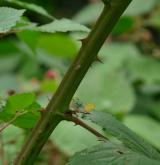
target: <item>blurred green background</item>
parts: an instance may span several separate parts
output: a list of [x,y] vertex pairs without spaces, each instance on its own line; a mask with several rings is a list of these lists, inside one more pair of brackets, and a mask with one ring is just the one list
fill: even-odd
[[[108,112],[114,115],[130,128],[160,150],[160,0],[134,0],[117,24],[112,33],[106,41],[99,53],[99,55],[104,64],[94,63],[87,74],[75,95],[78,98],[85,104],[92,103],[96,105],[96,110],[101,111]],[[8,35],[0,38],[0,99],[2,100],[15,90],[16,93],[23,92],[34,92],[40,105],[44,107],[46,106],[51,96],[57,88],[67,69],[76,55],[81,45],[78,40],[87,36],[87,33],[78,32],[49,34],[30,31],[26,31],[15,34]],[[69,157],[76,152],[100,142],[97,142],[96,138],[85,130],[68,122],[62,122],[56,129],[37,160],[37,165],[61,165],[65,164]],[[38,4],[48,10],[54,17],[59,18],[65,17],[71,19],[88,27],[92,28],[103,7],[103,5],[100,0],[49,0],[45,1],[41,0],[28,0],[27,2]],[[23,142],[26,136],[26,132],[15,126],[10,126],[1,133],[1,156],[6,164],[10,164]],[[48,19],[33,12],[27,11],[26,16],[32,21],[40,24],[49,23]],[[12,6],[3,2],[0,6]],[[94,125],[100,131],[102,129]],[[11,7],[20,8],[15,5]]]

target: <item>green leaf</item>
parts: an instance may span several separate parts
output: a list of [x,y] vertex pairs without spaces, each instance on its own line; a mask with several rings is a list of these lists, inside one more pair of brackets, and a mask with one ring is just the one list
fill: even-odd
[[96,105],[96,109],[102,111],[108,112],[108,111],[114,114],[126,113],[131,110],[134,105],[135,101],[134,91],[133,90],[131,86],[130,86],[122,73],[116,72],[105,73],[106,71],[105,67],[103,65],[102,67],[98,67],[93,70],[90,72],[88,74],[84,79],[82,83],[78,89],[76,96],[85,103],[92,103]]
[[[14,42],[13,42],[9,39],[4,40],[4,38],[0,43],[0,74],[8,74],[8,72],[13,72],[19,63],[21,57],[20,54],[19,50],[18,50],[14,44]],[[3,75],[1,75],[1,79],[3,79]],[[1,91],[1,87],[0,89]],[[5,84],[4,85],[5,87]],[[12,87],[12,84],[11,85]]]
[[118,70],[123,70],[121,69],[126,68],[126,63],[127,65],[128,61],[132,61],[133,60],[141,55],[139,51],[135,46],[135,45],[129,42],[125,43],[115,42],[116,43],[108,44],[107,46],[105,45],[102,47],[99,53],[102,57],[103,63],[104,61],[105,69],[108,72],[114,72]]
[[26,129],[31,129],[35,124],[39,118],[40,117],[40,113],[38,111],[42,107],[37,103],[35,101],[35,95],[31,93],[23,93],[21,94],[17,94],[9,97],[6,103],[6,104],[3,109],[0,113],[0,118],[3,122],[7,122],[8,123],[13,124],[18,127]]
[[40,34],[39,33],[39,32],[32,31],[27,30],[17,33],[17,35],[21,41],[22,40],[34,53],[36,50],[36,49],[38,42],[38,38]]
[[76,21],[72,21],[68,19],[63,18],[59,20],[54,20],[54,21],[48,24],[40,26],[36,28],[35,29],[35,30],[43,32],[53,33],[60,32],[76,31],[89,32],[90,30],[86,27],[85,26],[75,22]]
[[41,90],[44,92],[52,92],[52,93],[56,91],[54,90],[56,90],[58,86],[58,82],[55,80],[45,79],[47,80],[43,80],[41,83]]
[[21,17],[20,21],[16,24],[17,25],[13,27],[12,30],[16,32],[17,34],[17,32],[21,32],[25,30],[30,30],[36,27],[37,25],[37,23],[30,22],[27,18],[23,16],[24,17]]
[[42,35],[39,37],[38,46],[40,48],[51,55],[56,56],[68,58],[71,58],[75,56],[78,50],[77,46],[74,40],[70,37],[66,35],[62,34],[56,34],[52,35]]
[[158,165],[160,162],[156,160],[152,159],[150,159],[144,155],[133,152],[129,149],[124,147],[125,146],[116,145],[109,142],[107,143],[102,143],[93,147],[82,151],[75,154],[70,160],[68,164],[69,165],[81,165],[83,162],[83,165],[90,165],[88,164],[95,165],[136,165]]
[[66,72],[66,67],[68,66],[64,65],[64,61],[60,58],[56,56],[52,56],[45,51],[42,50],[44,49],[38,49],[37,54],[38,52],[38,61],[41,63],[46,64],[44,65],[50,68],[55,68],[60,72],[63,74]]
[[[40,117],[40,113],[39,115],[38,110],[37,112],[35,111],[35,113],[31,112],[27,112],[23,114],[16,117],[16,114],[9,114],[7,113],[3,110],[4,111],[0,112],[0,120],[4,123],[8,123],[17,127],[22,128],[27,130],[32,129]],[[40,109],[40,106],[37,107],[39,108],[35,110],[37,110]]]
[[140,80],[140,81],[145,83],[148,84],[156,84],[160,82],[159,72],[160,68],[160,62],[157,60],[153,58],[149,57],[141,56],[142,57],[135,58],[131,60],[129,60],[127,65],[128,69],[128,71],[130,74],[130,78],[134,80]]
[[23,8],[25,8],[29,10],[33,11],[37,13],[45,16],[51,19],[53,19],[53,15],[52,17],[43,7],[30,3],[20,1],[16,0],[4,0],[10,3],[16,4],[17,5]]
[[100,52],[103,63],[102,65],[96,65],[94,69],[94,65],[93,64],[91,68],[82,82],[76,94],[77,98],[78,96],[82,102],[87,103],[92,103],[96,105],[96,109],[102,111],[108,111],[115,114],[120,113],[126,113],[132,109],[135,103],[135,95],[131,85],[130,85],[128,80],[123,72],[122,68],[126,66],[126,62],[130,59],[135,58],[139,53],[133,44],[123,44],[117,43],[115,44],[111,44],[102,48]]
[[[88,5],[78,12],[72,19],[80,23],[85,24],[90,24],[94,22],[96,20],[103,9],[103,5],[104,6],[102,2],[98,2],[96,3],[92,3]],[[146,14],[152,10],[156,6],[157,2],[156,0],[149,0],[146,4],[146,0],[133,0],[129,6],[124,14],[126,16],[132,16],[130,17],[138,16],[144,14]]]
[[103,9],[103,5],[104,7],[103,3],[99,2],[95,3],[91,3],[78,12],[73,18],[73,20],[74,20],[82,24],[90,24],[94,22],[95,22],[95,21],[98,17]]
[[127,9],[125,13],[125,15],[132,16],[136,16],[144,14],[146,14],[152,10],[155,6],[157,2],[156,1],[158,0],[151,0],[147,1],[147,2],[146,4],[146,0],[133,0]]
[[7,7],[0,7],[0,33],[5,33],[11,30],[11,28],[15,26],[18,21],[19,21],[25,10],[19,10]]
[[31,105],[32,105],[36,98],[34,94],[32,93],[24,93],[20,94],[17,94],[9,97],[7,100],[6,107],[5,105],[4,111],[10,114],[13,114],[18,111],[24,111],[24,109],[30,106]]
[[158,122],[151,118],[146,116],[134,115],[129,115],[124,118],[124,124],[128,126],[128,127],[139,135],[141,136],[149,142],[156,147],[160,149],[160,145],[159,141],[160,137],[160,126],[159,122]]
[[134,20],[130,17],[125,17],[127,16],[123,17],[117,22],[117,23],[112,32],[113,35],[118,35],[129,32],[134,26]]
[[18,50],[16,46],[15,46],[13,41],[8,39],[4,39],[0,41],[0,50],[1,54],[0,52],[0,58],[3,57],[17,55],[18,54]]
[[[23,115],[19,116],[12,124],[20,128],[27,129],[32,129],[35,125],[40,117],[40,112],[37,111],[41,109],[39,108],[41,108],[39,104],[35,103],[36,104],[31,106],[35,108],[29,109],[26,109],[26,111],[28,110],[28,112]],[[9,120],[9,118],[5,120],[8,122]],[[12,118],[11,119],[11,115],[10,117],[10,120],[13,118],[13,115]]]
[[88,115],[88,116],[93,122],[103,127],[106,132],[109,133],[114,136],[118,139],[123,142],[124,145],[132,150],[132,151],[141,153],[152,159],[160,159],[160,155],[154,147],[153,147],[143,139],[135,133],[133,132],[127,127],[113,117],[109,114],[101,112],[97,112],[95,111]]

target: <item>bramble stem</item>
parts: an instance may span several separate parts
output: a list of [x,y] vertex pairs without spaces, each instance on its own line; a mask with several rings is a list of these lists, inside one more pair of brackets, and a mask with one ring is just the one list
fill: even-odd
[[55,94],[49,103],[47,107],[45,112],[42,117],[33,129],[28,138],[21,151],[15,160],[14,165],[31,165],[35,162],[38,155],[44,145],[51,134],[55,128],[63,119],[62,117],[58,115],[58,112],[63,113],[68,110],[69,104],[79,85],[85,75],[93,62],[96,58],[97,54],[100,49],[113,28],[120,17],[129,4],[133,0],[109,0],[110,3],[106,3],[106,4],[100,16],[92,30],[87,38],[82,42],[82,46],[77,56],[70,67],[62,81]]

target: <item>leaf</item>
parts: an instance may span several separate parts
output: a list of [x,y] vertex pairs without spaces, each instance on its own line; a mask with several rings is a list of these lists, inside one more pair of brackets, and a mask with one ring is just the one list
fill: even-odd
[[108,111],[114,114],[122,113],[126,113],[132,109],[135,103],[135,95],[131,85],[129,83],[122,69],[126,67],[126,62],[130,59],[134,58],[139,55],[139,53],[135,46],[131,44],[122,44],[119,43],[115,44],[111,44],[102,48],[100,52],[102,56],[103,65],[96,65],[94,69],[94,65],[93,65],[80,85],[76,93],[76,96],[79,97],[82,102],[87,103],[92,103],[96,105],[96,109],[100,110],[101,111]]
[[36,50],[37,45],[38,41],[38,38],[40,34],[39,33],[39,32],[32,31],[27,30],[17,33],[17,35],[21,41],[22,40],[34,53]]
[[4,0],[10,3],[16,4],[17,5],[23,8],[26,8],[27,9],[35,12],[45,16],[51,19],[55,18],[49,14],[43,7],[30,3],[20,1],[16,0]]
[[34,94],[32,93],[21,93],[23,94],[18,94],[11,96],[7,99],[7,102],[4,109],[7,113],[12,114],[13,114],[17,111],[22,111],[26,108],[30,106],[34,102],[36,98]]
[[[102,57],[102,59],[104,63],[106,69],[104,69],[108,71],[107,72],[113,71],[115,72],[117,70],[123,70],[121,69],[126,68],[126,63],[127,65],[128,61],[131,61],[140,57],[138,56],[142,56],[141,55],[139,51],[135,45],[129,42],[125,43],[119,42],[115,42],[117,43],[108,44],[107,46],[105,45],[102,47],[99,53]],[[122,51],[119,51],[120,50]]]
[[[30,109],[28,109],[28,112],[18,117],[12,124],[20,128],[26,129],[29,130],[27,129],[32,129],[35,125],[40,117],[40,112],[37,111],[41,109],[40,105],[35,103],[35,105],[31,105],[36,107],[30,111]],[[6,121],[8,121],[7,119]],[[27,109],[26,110],[27,112]]]
[[149,57],[141,56],[142,57],[135,58],[131,60],[129,60],[127,65],[128,69],[128,71],[130,74],[130,78],[133,80],[139,80],[144,83],[147,84],[156,84],[160,82],[159,72],[160,68],[160,64],[159,61],[153,58]]
[[95,165],[145,165],[158,165],[160,162],[156,160],[152,159],[150,159],[144,155],[133,152],[129,149],[124,147],[125,146],[116,145],[109,142],[107,143],[102,143],[93,147],[82,151],[75,154],[70,160],[68,164],[69,165],[81,165],[83,162],[83,165],[90,165],[88,164]]
[[54,90],[56,90],[58,86],[58,82],[55,80],[50,79],[52,80],[48,79],[45,79],[47,80],[43,80],[41,83],[41,86],[40,87],[43,92],[51,92],[52,93],[56,91]]
[[27,129],[25,130],[32,129],[40,117],[40,112],[37,111],[41,109],[39,108],[41,108],[39,104],[35,103],[35,106],[34,104],[32,105],[34,108],[33,107],[31,112],[29,107],[29,109],[25,109],[25,113],[16,117],[16,112],[15,114],[11,114],[7,113],[3,110],[4,111],[0,112],[0,117],[1,121],[3,121],[5,123],[9,123],[14,125],[20,128]]
[[160,149],[160,141],[159,143],[160,135],[160,126],[159,122],[158,122],[151,118],[146,116],[138,115],[129,115],[124,118],[124,124],[126,125],[132,130],[145,139],[149,142],[154,146]]
[[117,114],[126,113],[131,110],[134,105],[135,101],[135,98],[133,90],[122,73],[116,72],[105,73],[106,71],[104,64],[102,67],[98,67],[88,73],[88,74],[84,79],[81,84],[76,93],[76,96],[85,103],[92,103],[96,105],[96,109],[100,111],[110,112],[114,114]]
[[113,117],[109,114],[101,112],[97,112],[95,111],[88,115],[89,119],[95,123],[103,127],[106,132],[109,133],[114,136],[118,139],[123,142],[124,145],[132,150],[132,151],[141,153],[152,159],[160,159],[160,154],[156,151],[157,150],[135,133],[133,132],[127,127]]
[[40,26],[34,29],[35,30],[43,32],[53,33],[60,32],[76,31],[89,32],[90,30],[86,27],[85,26],[80,24],[68,19],[63,18],[59,20],[54,20],[54,21],[48,24]]
[[44,34],[39,37],[38,43],[38,47],[47,53],[49,53],[51,55],[61,57],[70,58],[74,57],[77,53],[78,49],[76,44],[74,40],[70,37],[66,35],[62,34],[46,35]]
[[17,33],[21,32],[24,32],[26,30],[31,30],[31,29],[36,27],[37,25],[37,23],[30,22],[27,18],[23,16],[24,17],[21,17],[20,21],[15,25],[17,26],[15,26],[11,29],[15,32],[19,32]]
[[[51,136],[51,138],[56,146],[58,146],[61,150],[67,154],[72,155],[76,152],[86,148],[89,147],[94,146],[92,145],[97,144],[100,142],[98,142],[96,137],[83,128],[77,125],[76,127],[73,123],[66,121],[62,121],[55,129]],[[97,128],[94,123],[94,126],[92,126]]]
[[65,67],[63,60],[60,58],[56,56],[52,56],[45,51],[42,50],[44,49],[38,49],[37,54],[38,52],[38,61],[46,65],[47,67],[52,68],[57,68],[61,73],[65,73],[66,69],[66,65]]
[[7,7],[0,7],[0,33],[5,33],[11,30],[11,28],[15,26],[17,22],[18,22],[25,11],[26,10],[19,10]]
[[[72,19],[80,23],[85,24],[91,24],[96,21],[96,20],[103,9],[103,5],[104,6],[102,2],[95,2],[97,3],[92,3],[88,5],[78,12]],[[157,2],[157,0],[149,0],[146,4],[146,0],[133,0],[129,6],[126,10],[124,14],[124,16],[134,17],[137,16],[141,15],[146,14],[152,10],[156,6]]]
[[119,35],[125,33],[126,33],[132,30],[134,26],[134,21],[131,17],[127,17],[125,16],[121,18],[117,23],[112,32],[113,35]]
[[3,57],[13,56],[18,54],[18,50],[14,44],[15,43],[11,40],[7,39],[4,39],[0,41],[0,50],[1,54],[0,52],[0,58]]
[[18,127],[26,129],[31,129],[35,124],[39,118],[40,117],[40,113],[38,111],[42,107],[37,103],[35,101],[35,95],[31,93],[23,93],[21,94],[17,94],[9,97],[3,109],[0,113],[0,119],[4,122],[10,123],[10,121],[12,125],[13,124]]
[[152,10],[155,6],[157,2],[155,1],[157,0],[151,0],[147,1],[147,2],[146,4],[146,0],[133,0],[127,9],[125,13],[125,15],[132,16],[136,16],[144,14],[146,14]]
[[90,24],[94,22],[95,22],[95,21],[98,17],[103,9],[103,5],[104,7],[103,3],[99,2],[95,2],[97,3],[91,3],[78,12],[73,18],[73,20],[74,20],[82,24]]

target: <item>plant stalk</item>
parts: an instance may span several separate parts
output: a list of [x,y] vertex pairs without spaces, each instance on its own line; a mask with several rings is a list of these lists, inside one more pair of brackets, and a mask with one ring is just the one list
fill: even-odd
[[91,127],[87,124],[78,118],[74,116],[70,116],[66,117],[66,120],[73,122],[75,125],[78,125],[84,128],[90,132],[94,135],[100,140],[104,141],[108,141],[109,139],[105,136],[100,133],[95,129]]
[[92,30],[89,35],[86,39],[82,41],[82,46],[77,56],[73,62],[68,70],[56,92],[46,108],[46,111],[33,129],[28,138],[22,149],[14,162],[14,165],[32,165],[36,160],[39,153],[53,131],[56,127],[63,119],[58,113],[65,113],[68,109],[70,102],[76,91],[80,83],[87,72],[91,65],[95,60],[98,52],[113,28],[124,11],[132,0],[109,0],[109,3],[105,3],[105,6],[100,16]]

